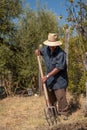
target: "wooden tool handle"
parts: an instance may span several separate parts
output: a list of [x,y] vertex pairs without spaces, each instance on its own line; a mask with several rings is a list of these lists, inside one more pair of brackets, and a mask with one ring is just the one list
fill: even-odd
[[[43,83],[43,88],[46,101],[47,106],[51,105],[50,104],[49,101],[49,99],[47,91],[46,85],[47,84]],[[41,63],[40,56],[37,56],[38,66],[39,64],[39,70],[41,75],[41,79],[43,76],[43,72]]]

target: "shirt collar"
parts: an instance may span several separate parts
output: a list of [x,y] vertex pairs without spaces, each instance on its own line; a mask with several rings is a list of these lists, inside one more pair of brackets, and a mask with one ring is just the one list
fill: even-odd
[[[52,55],[56,55],[59,51],[60,47],[58,45],[53,52]],[[49,56],[51,56],[51,52],[49,46],[47,48],[47,52]]]

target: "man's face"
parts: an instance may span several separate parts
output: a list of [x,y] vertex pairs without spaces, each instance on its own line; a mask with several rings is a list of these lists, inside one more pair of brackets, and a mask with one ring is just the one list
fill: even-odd
[[55,46],[49,46],[49,47],[52,53],[55,49],[57,47]]

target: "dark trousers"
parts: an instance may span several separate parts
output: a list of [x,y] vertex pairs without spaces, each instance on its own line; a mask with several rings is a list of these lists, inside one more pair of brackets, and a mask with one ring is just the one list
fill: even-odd
[[55,106],[58,101],[58,113],[62,115],[68,115],[68,105],[66,97],[66,90],[65,89],[61,89],[53,90],[48,89],[48,93],[50,104],[54,106],[54,104]]

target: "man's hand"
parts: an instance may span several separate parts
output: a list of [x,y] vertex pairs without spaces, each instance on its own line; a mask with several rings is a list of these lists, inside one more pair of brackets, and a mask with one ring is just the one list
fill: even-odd
[[40,55],[40,50],[38,49],[35,50],[35,55],[38,55],[36,56]]
[[45,83],[48,78],[46,77],[48,76],[43,76],[42,79],[42,83]]

